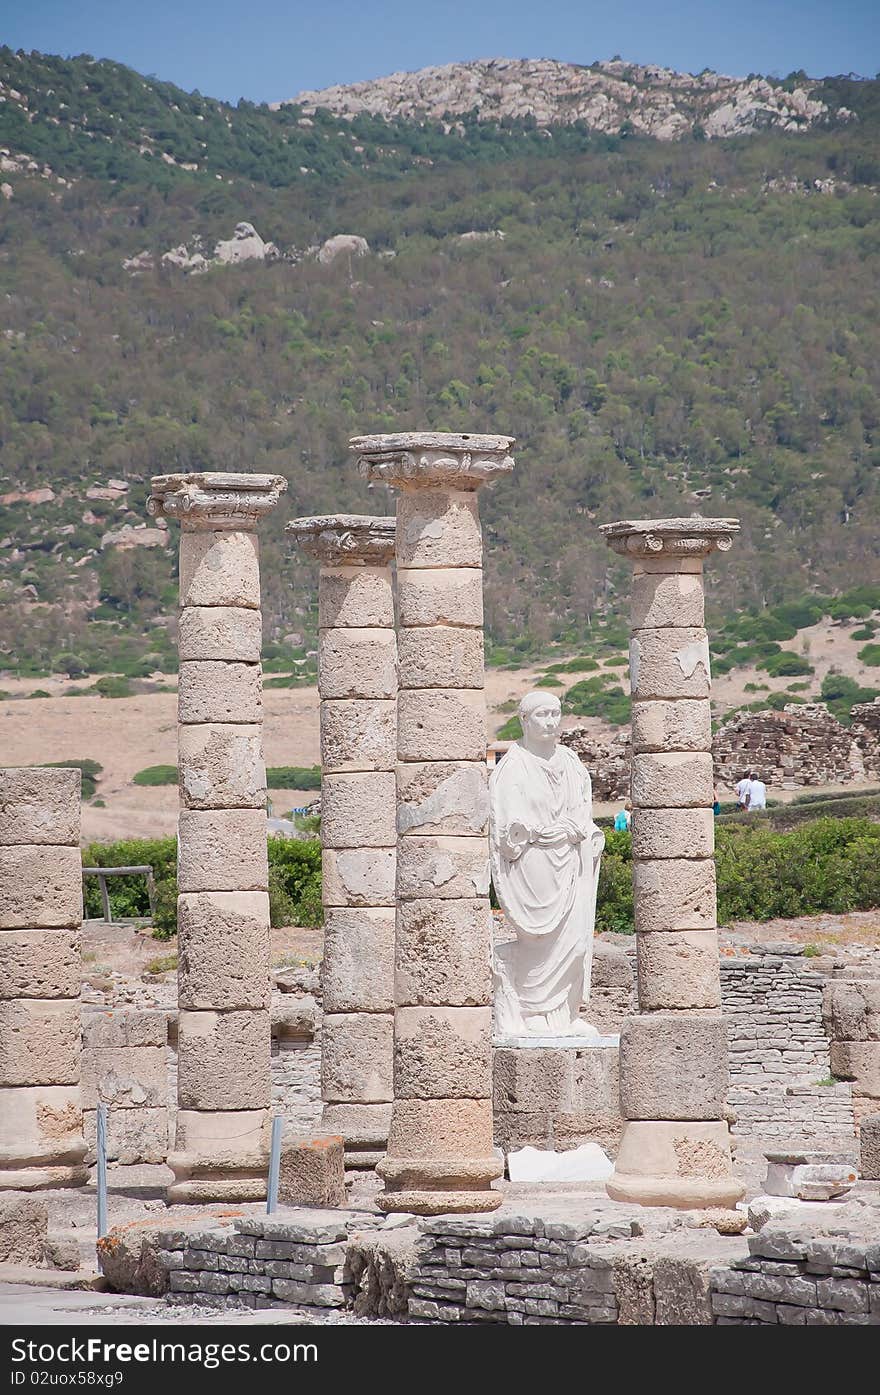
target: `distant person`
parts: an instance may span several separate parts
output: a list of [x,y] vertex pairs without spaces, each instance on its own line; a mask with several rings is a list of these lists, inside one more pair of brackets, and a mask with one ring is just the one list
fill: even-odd
[[748,801],[746,807],[749,812],[766,809],[767,792],[765,783],[759,778],[756,772],[751,772],[749,776]]
[[614,822],[614,831],[629,831],[631,821],[630,810],[630,805],[628,801],[624,807],[616,814]]
[[713,814],[716,818],[721,813],[721,805],[718,797],[717,788],[713,786]]
[[749,805],[749,793],[750,777],[747,772],[735,786],[735,791],[738,808],[745,811]]

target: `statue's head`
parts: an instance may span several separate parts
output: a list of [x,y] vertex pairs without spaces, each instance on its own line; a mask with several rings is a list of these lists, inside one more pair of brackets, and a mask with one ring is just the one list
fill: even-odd
[[553,694],[541,691],[532,691],[524,696],[519,705],[519,715],[525,740],[545,743],[557,735],[562,716],[560,700]]

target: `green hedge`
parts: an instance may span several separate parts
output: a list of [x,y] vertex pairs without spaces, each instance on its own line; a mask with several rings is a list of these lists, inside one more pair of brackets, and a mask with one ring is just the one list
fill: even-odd
[[735,813],[719,818],[721,827],[750,825],[767,827],[782,832],[821,818],[828,819],[858,818],[871,820],[880,819],[880,798],[875,795],[852,795],[817,799],[806,805],[795,802],[789,805],[777,804],[765,812]]
[[176,785],[178,781],[178,769],[176,765],[166,764],[162,764],[148,767],[136,773],[133,777],[133,783],[140,786],[161,786]]
[[[317,926],[322,923],[321,888],[321,848],[318,838],[297,840],[280,837],[268,837],[270,923],[273,927],[286,925]],[[153,923],[155,938],[165,940],[176,934],[177,924],[176,838],[166,837],[154,839],[129,839],[107,844],[93,842],[83,849],[83,866],[151,865],[153,869],[156,887],[156,912]],[[149,916],[149,902],[145,876],[111,877],[108,884],[112,915],[117,918]],[[103,912],[97,878],[84,879],[85,917],[100,918]]]

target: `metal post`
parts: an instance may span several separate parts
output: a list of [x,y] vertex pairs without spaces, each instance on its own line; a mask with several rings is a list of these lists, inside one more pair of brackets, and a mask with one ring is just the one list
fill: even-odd
[[97,1183],[97,1237],[99,1241],[107,1233],[107,1198],[106,1145],[107,1105],[100,1102],[97,1106],[96,1127]]
[[276,1115],[272,1121],[266,1215],[271,1214],[277,1209],[280,1167],[280,1158],[283,1123],[282,1115]]

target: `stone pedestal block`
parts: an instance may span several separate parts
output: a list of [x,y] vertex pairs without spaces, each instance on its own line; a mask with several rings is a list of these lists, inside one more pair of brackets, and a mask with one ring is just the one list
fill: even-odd
[[460,568],[412,569],[400,567],[397,574],[400,625],[405,628],[441,625],[467,626],[482,629],[483,622],[482,568]]
[[661,859],[656,861],[635,863],[633,867],[633,882],[635,902],[635,920],[637,932],[715,929],[715,866],[712,860]]
[[823,1013],[831,1038],[842,1042],[880,1041],[880,980],[835,980],[827,985],[823,999]]
[[79,998],[82,972],[79,933],[67,930],[0,930],[0,999],[36,998]]
[[711,753],[694,752],[645,753],[634,755],[632,761],[632,798],[635,806],[642,809],[685,808],[713,808],[713,770]]
[[285,1138],[282,1143],[279,1179],[278,1199],[281,1204],[325,1209],[347,1206],[344,1164],[344,1140],[340,1134],[309,1138]]
[[664,574],[636,571],[633,577],[631,605],[631,622],[633,631],[652,628],[701,628],[704,623],[704,592],[702,578],[699,574],[678,573]]
[[476,1007],[486,1003],[491,994],[492,976],[489,940],[491,933],[491,910],[487,899],[445,900],[431,897],[401,903],[397,913],[395,988],[396,1002],[401,1007],[443,1003],[453,1006]]
[[201,723],[179,727],[179,785],[183,808],[191,809],[220,809],[265,808],[266,778],[262,755],[262,728],[259,724]]
[[563,1049],[494,1047],[493,1052],[493,1112],[496,1143],[506,1152],[528,1146],[562,1152],[592,1140],[614,1155],[620,1132],[618,1050],[615,1045]]
[[375,771],[393,771],[396,761],[396,737],[397,719],[395,700],[350,699],[346,700],[327,700],[321,704],[321,759],[323,768],[334,772]]
[[644,629],[633,633],[630,652],[631,691],[634,701],[679,699],[708,699],[710,690],[710,669],[708,642],[705,630],[697,628],[677,629]]
[[712,743],[710,706],[706,701],[684,699],[677,701],[645,701],[632,703],[632,735],[633,751],[637,754],[644,752],[710,752]]
[[401,1007],[395,1016],[394,1098],[447,1099],[462,1098],[477,1099],[489,1096],[491,1089],[491,1009],[487,1007]]
[[168,1204],[197,1204],[209,1201],[257,1201],[265,1199],[268,1162],[270,1125],[266,1108],[210,1110],[194,1110],[179,1108],[176,1120],[175,1147],[166,1159],[176,1178],[168,1189]]
[[78,928],[82,920],[82,865],[79,847],[36,845],[6,845],[0,858],[0,929],[55,928]]
[[25,845],[78,846],[80,822],[79,810],[81,774],[77,768],[46,769],[29,767],[0,767],[0,846]]
[[721,1016],[663,1012],[627,1018],[621,1033],[620,1052],[621,1074],[621,1111],[626,1120],[656,1120],[662,1110],[667,1120],[716,1120],[723,1116],[728,1085],[726,1030]]
[[181,809],[179,816],[178,886],[179,893],[266,891],[268,887],[267,828],[265,808],[250,809],[196,810]]
[[650,1206],[665,1206],[689,1209],[708,1207],[733,1208],[742,1198],[746,1189],[732,1174],[729,1132],[726,1122],[716,1120],[704,1122],[650,1120],[625,1122],[613,1175],[606,1185],[608,1193],[614,1200]]
[[658,809],[652,808],[634,808],[632,812],[632,853],[634,861],[641,862],[662,859],[711,859],[714,852],[714,816],[711,809],[703,808]]
[[484,680],[482,630],[461,628],[448,625],[436,625],[428,628],[401,629],[398,639],[400,689],[482,689]]
[[637,947],[637,972],[639,1001],[643,1010],[650,1011],[661,1009],[718,1009],[721,1005],[719,977],[717,936],[714,931],[647,932],[639,937]]
[[400,765],[397,780],[397,829],[402,834],[447,834],[468,836],[485,835],[488,830],[489,808],[486,769],[475,762],[427,761]]
[[484,761],[487,741],[484,692],[473,690],[436,690],[401,692],[398,702],[398,758],[404,762],[417,762],[440,758],[451,761]]
[[321,804],[321,835],[323,847],[331,848],[385,848],[394,846],[396,839],[395,816],[395,776],[393,771],[383,772],[372,771],[353,773],[325,773],[322,781]]
[[832,1041],[830,1049],[831,1073],[839,1078],[852,1081],[852,1095],[880,1099],[880,1040],[855,1042],[843,1041]]
[[178,1101],[181,1110],[250,1110],[269,1107],[270,1099],[270,1026],[268,1012],[255,1010],[228,1011],[224,1012],[181,1010],[178,1021]]
[[391,699],[397,693],[396,642],[393,630],[377,628],[347,629],[322,630],[319,639],[319,691],[322,699]]
[[391,905],[373,908],[329,907],[325,919],[324,955],[322,965],[322,984],[324,1011],[329,1014],[363,1012],[392,1013],[394,1006],[394,909]]
[[268,1009],[270,1001],[269,958],[269,898],[265,891],[219,892],[180,895],[178,903],[178,998],[180,1007],[186,1009]]
[[208,661],[194,661],[180,664],[178,683],[178,719],[182,724],[205,723],[261,723],[263,714],[261,669],[258,664]]
[[261,611],[231,606],[185,606],[180,613],[178,636],[180,662],[194,661],[235,662],[258,663],[261,655],[262,639]]
[[325,1014],[322,1037],[322,1098],[329,1102],[348,1103],[386,1103],[393,1099],[392,1061],[393,1020],[388,1013],[361,1013]]

